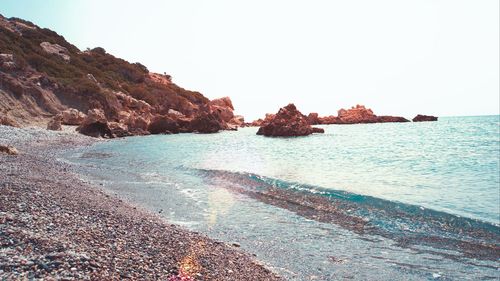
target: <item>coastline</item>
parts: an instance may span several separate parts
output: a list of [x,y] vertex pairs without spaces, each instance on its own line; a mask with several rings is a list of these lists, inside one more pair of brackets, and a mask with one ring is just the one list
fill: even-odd
[[60,133],[36,129],[19,129],[0,126],[0,143],[14,146],[21,152],[16,156],[0,155],[0,186],[2,190],[0,202],[0,242],[2,249],[0,256],[0,279],[34,278],[55,279],[144,279],[181,280],[280,280],[277,276],[249,256],[236,248],[168,223],[156,215],[108,194],[101,188],[83,181],[69,164],[57,160],[57,154],[74,147],[92,144],[97,140],[80,135],[66,132]]

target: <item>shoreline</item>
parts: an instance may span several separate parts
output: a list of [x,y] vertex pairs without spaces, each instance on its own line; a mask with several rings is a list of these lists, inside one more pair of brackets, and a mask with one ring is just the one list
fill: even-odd
[[69,164],[56,160],[57,154],[74,147],[93,144],[97,140],[77,134],[65,132],[61,133],[35,129],[19,129],[0,126],[0,144],[16,146],[20,153],[16,156],[0,155],[0,187],[2,191],[0,197],[0,242],[2,249],[0,256],[0,279],[34,278],[57,279],[142,279],[181,280],[279,280],[280,278],[248,255],[234,247],[169,223],[153,213],[110,195],[101,187],[92,185],[80,179]]

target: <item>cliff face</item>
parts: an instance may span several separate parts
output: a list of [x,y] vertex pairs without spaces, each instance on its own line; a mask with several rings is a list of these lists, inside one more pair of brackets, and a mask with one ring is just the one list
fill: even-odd
[[200,93],[184,89],[173,83],[170,76],[152,73],[144,66],[139,63],[131,63],[107,53],[102,47],[81,51],[58,34],[48,29],[43,29],[29,22],[20,19],[0,17],[0,118],[8,118],[21,125],[43,125],[56,116],[60,120],[64,110],[75,109],[83,113],[96,109],[103,111],[108,125],[126,130],[139,124],[142,130],[131,130],[131,134],[146,134],[150,122],[157,116],[168,116],[176,122],[181,119],[179,126],[184,126],[186,131],[198,131],[189,123],[200,115],[207,116],[218,123],[216,130],[232,128],[233,108],[229,98],[224,98],[225,103],[218,102],[212,103]]

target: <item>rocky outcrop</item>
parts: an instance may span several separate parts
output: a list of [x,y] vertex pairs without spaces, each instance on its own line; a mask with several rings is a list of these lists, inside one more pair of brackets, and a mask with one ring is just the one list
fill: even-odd
[[47,53],[56,55],[62,58],[65,62],[69,63],[71,59],[68,49],[57,44],[52,44],[48,42],[42,42],[41,44],[40,42],[40,47]]
[[149,125],[147,130],[152,134],[175,134],[179,133],[179,124],[172,118],[168,116],[155,116]]
[[244,126],[245,122],[244,117],[240,115],[236,115],[228,122],[231,124],[233,124],[239,127]]
[[131,111],[133,111],[139,114],[147,114],[152,112],[153,110],[150,104],[142,100],[139,100],[132,97],[123,93],[124,92],[117,92],[115,94],[117,98],[124,110]]
[[0,145],[0,153],[4,153],[10,155],[17,155],[19,154],[18,150],[14,147],[5,145]]
[[231,99],[228,97],[224,97],[216,99],[215,99],[209,102],[210,106],[214,106],[218,107],[227,108],[231,109],[233,112],[234,108]]
[[113,134],[102,109],[93,109],[88,111],[87,116],[81,125],[77,129],[78,132],[85,135],[94,137],[113,138],[116,136]]
[[0,69],[8,71],[9,70],[14,70],[17,68],[17,64],[15,63],[14,56],[13,54],[7,54],[4,53],[0,54]]
[[307,117],[308,121],[310,125],[314,125],[321,124],[320,122],[318,113],[310,113]]
[[146,118],[142,116],[138,116],[137,114],[131,114],[125,119],[127,120],[123,120],[123,124],[127,125],[129,132],[133,135],[149,135],[150,133],[148,130],[149,123],[150,123]]
[[312,127],[312,133],[323,133],[325,132],[323,128]]
[[220,131],[224,129],[223,124],[216,114],[208,112],[202,112],[192,120],[189,125],[189,129],[191,132],[206,133],[215,133]]
[[255,120],[250,123],[247,123],[246,126],[254,127],[258,127],[262,126],[262,125],[264,121],[263,119],[259,118],[260,119]]
[[437,121],[438,119],[438,117],[426,115],[421,115],[419,114],[411,120],[414,122],[418,122],[433,121]]
[[15,127],[19,128],[21,126],[18,123],[9,117],[5,116],[0,116],[0,125]]
[[115,137],[125,137],[134,135],[129,131],[129,130],[128,126],[126,124],[115,122],[108,122],[108,126],[110,130],[112,135]]
[[29,72],[13,71],[0,71],[0,116],[10,119],[18,126],[32,125],[45,127],[51,117],[59,113],[67,108],[60,101],[54,92],[54,85],[42,74]]
[[182,118],[187,117],[184,114],[178,111],[171,109],[168,110],[168,115],[172,116],[174,118]]
[[409,122],[411,121],[403,117],[393,116],[377,116],[377,122],[375,123],[402,123]]
[[348,124],[369,123],[377,123],[377,117],[372,110],[362,105],[357,105],[349,109],[340,109],[338,112],[338,117],[340,121],[344,124]]
[[69,109],[64,111],[60,113],[61,119],[62,124],[67,125],[81,125],[85,119],[87,115],[83,113],[76,109],[71,108]]
[[349,124],[372,123],[401,122],[411,122],[403,117],[393,116],[378,116],[374,114],[372,110],[362,105],[356,105],[349,109],[340,109],[338,112],[338,116],[333,116],[333,115],[322,117],[318,117],[316,113],[311,113],[308,117],[310,124]]
[[267,113],[264,119],[258,119],[253,121],[252,123],[248,124],[248,126],[259,127],[264,126],[270,123],[270,122],[275,116],[275,114]]
[[214,115],[215,115],[217,119],[221,120],[223,129],[224,128],[228,128],[233,126],[230,125],[236,125],[231,123],[234,117],[234,112],[233,114],[234,108],[231,99],[228,97],[224,97],[222,98],[214,99],[209,102],[209,112]]
[[[215,99],[211,101],[198,92],[187,90],[173,83],[171,75],[152,73],[141,63],[131,63],[110,54],[100,47],[81,51],[56,33],[13,18],[8,19],[0,16],[0,50],[0,122],[7,125],[12,124],[11,119],[23,126],[48,126],[53,129],[59,129],[58,121],[53,116],[59,116],[61,125],[79,125],[78,131],[88,135],[106,137],[150,134],[149,129],[154,133],[181,132],[215,132],[219,130],[233,130],[244,123],[243,117],[234,115],[234,107],[230,98],[226,97]],[[93,111],[94,116],[86,116],[82,112]],[[101,110],[104,115],[98,114],[94,110]],[[10,119],[3,120],[4,115]]]
[[[269,123],[262,126],[258,129],[257,135],[271,136],[278,137],[301,136],[306,136],[312,134],[314,131],[308,121],[308,118],[298,111],[294,104],[289,104],[279,110],[277,114],[270,118]],[[321,132],[321,130],[316,130],[316,132]]]
[[343,124],[340,120],[340,118],[336,116],[330,115],[331,116],[318,117],[319,124]]
[[61,122],[62,118],[61,115],[56,115],[48,122],[47,127],[48,130],[59,131],[63,130],[62,129],[62,125]]

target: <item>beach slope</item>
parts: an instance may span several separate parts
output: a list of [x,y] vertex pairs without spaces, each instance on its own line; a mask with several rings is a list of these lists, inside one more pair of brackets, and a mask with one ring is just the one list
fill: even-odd
[[155,215],[123,201],[86,182],[67,164],[57,160],[58,153],[78,145],[88,145],[95,141],[75,133],[55,132],[33,129],[22,129],[0,126],[0,144],[15,145],[20,155],[0,154],[0,280],[29,278],[95,280],[125,279],[182,280],[278,280],[279,278],[250,257],[236,248],[170,224]]

